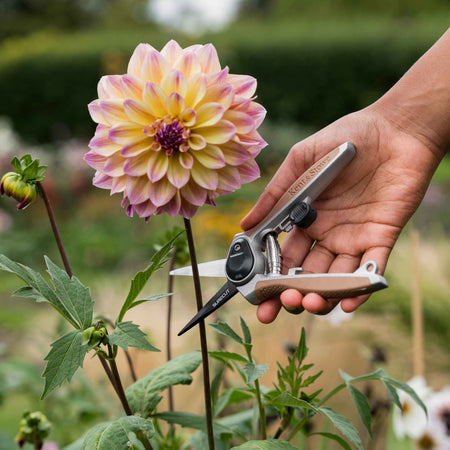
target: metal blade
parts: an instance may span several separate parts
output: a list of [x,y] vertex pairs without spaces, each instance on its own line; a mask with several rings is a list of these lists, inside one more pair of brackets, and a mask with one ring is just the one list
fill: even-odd
[[[221,277],[226,278],[226,273],[225,269],[226,259],[221,259],[202,263],[198,265],[199,275],[205,277]],[[170,275],[192,276],[192,267],[190,266],[181,268],[170,271]]]
[[227,280],[225,284],[203,307],[188,323],[177,335],[180,336],[203,320],[224,304],[239,292],[233,283]]

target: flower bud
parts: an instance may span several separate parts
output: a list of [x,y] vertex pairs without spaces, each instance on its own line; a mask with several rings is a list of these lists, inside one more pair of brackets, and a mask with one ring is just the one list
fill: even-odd
[[106,329],[103,325],[98,329],[94,326],[92,326],[83,331],[82,338],[82,344],[87,345],[91,348],[95,347],[101,344],[105,340],[107,334]]
[[0,191],[1,195],[7,194],[6,195],[13,198],[19,202],[17,206],[18,209],[23,209],[33,202],[34,202],[37,197],[37,189],[36,185],[28,182],[23,181],[21,175],[13,172],[9,172],[3,176],[0,182]]
[[21,448],[27,443],[33,444],[39,448],[42,446],[44,441],[48,436],[51,430],[52,426],[51,424],[45,415],[39,411],[34,412],[25,412],[19,424],[19,431],[15,439]]

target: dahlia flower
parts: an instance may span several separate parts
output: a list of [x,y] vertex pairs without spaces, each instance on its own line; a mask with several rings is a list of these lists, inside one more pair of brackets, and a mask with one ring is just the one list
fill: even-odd
[[85,156],[85,161],[96,170],[93,182],[97,187],[110,189],[111,193],[123,193],[123,206],[127,205],[127,214],[131,215],[135,212],[141,217],[147,218],[153,214],[168,213],[172,216],[180,214],[186,218],[192,217],[198,208],[205,203],[214,204],[214,197],[235,191],[242,185],[259,177],[259,169],[254,159],[266,144],[256,130],[265,117],[265,109],[253,100],[257,81],[251,76],[230,74],[228,68],[221,69],[216,50],[212,44],[190,46],[184,49],[172,40],[159,52],[148,44],[139,44],[130,59],[126,75],[103,76],[98,85],[98,98],[89,104],[90,115],[98,125],[94,136],[89,145],[90,150]]

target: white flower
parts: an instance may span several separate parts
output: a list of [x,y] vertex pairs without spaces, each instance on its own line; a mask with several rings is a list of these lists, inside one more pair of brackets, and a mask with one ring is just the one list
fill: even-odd
[[[402,408],[401,412],[398,408],[394,408],[393,417],[393,426],[395,434],[398,438],[402,438],[408,436],[414,439],[420,438],[425,432],[427,425],[427,418],[425,413],[419,405],[406,393],[402,391],[399,391],[399,397]],[[424,377],[417,376],[406,382],[416,393],[422,401],[426,402],[432,393],[431,389],[427,386]]]

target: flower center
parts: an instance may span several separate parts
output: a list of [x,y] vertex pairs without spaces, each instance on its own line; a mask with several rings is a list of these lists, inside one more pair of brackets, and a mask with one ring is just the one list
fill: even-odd
[[162,119],[158,119],[149,126],[144,129],[145,134],[154,138],[154,142],[151,147],[155,151],[165,150],[166,155],[170,156],[177,151],[186,152],[189,148],[187,141],[191,132],[184,127],[178,119],[174,119],[168,116],[167,116]]

